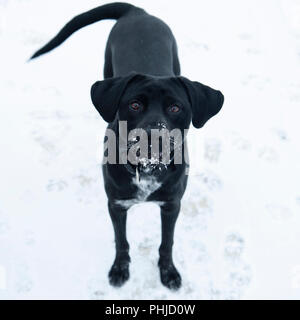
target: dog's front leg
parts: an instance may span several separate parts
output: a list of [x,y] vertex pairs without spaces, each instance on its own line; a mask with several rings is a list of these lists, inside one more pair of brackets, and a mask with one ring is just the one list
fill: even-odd
[[122,286],[129,278],[129,264],[130,260],[129,251],[129,246],[128,242],[126,238],[126,226],[127,210],[121,206],[113,203],[114,202],[109,202],[108,205],[110,215],[113,225],[115,235],[116,255],[115,260],[109,272],[109,281],[111,285],[116,286]]
[[159,250],[159,260],[158,264],[160,271],[160,275],[162,284],[169,288],[175,290],[180,288],[181,284],[181,277],[174,265],[172,257],[172,250],[174,234],[175,225],[180,209],[180,201],[176,202],[168,202],[164,203],[161,207],[161,221],[162,239],[161,244]]

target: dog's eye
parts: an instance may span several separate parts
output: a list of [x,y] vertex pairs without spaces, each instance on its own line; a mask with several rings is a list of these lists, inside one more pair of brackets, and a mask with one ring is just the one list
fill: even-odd
[[176,113],[180,111],[180,107],[177,105],[172,105],[169,107],[169,111],[172,113]]
[[139,111],[142,107],[142,104],[141,103],[137,101],[132,101],[134,102],[131,102],[129,106],[130,106],[131,109],[135,111]]

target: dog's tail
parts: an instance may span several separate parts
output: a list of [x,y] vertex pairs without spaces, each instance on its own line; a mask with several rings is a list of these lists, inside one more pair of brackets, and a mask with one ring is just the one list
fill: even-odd
[[97,7],[91,10],[76,16],[64,26],[58,34],[44,46],[36,52],[33,55],[30,59],[33,59],[41,55],[50,51],[58,46],[62,43],[75,32],[80,29],[86,26],[94,23],[101,20],[108,19],[118,19],[123,16],[127,14],[130,10],[136,10],[143,11],[143,10],[130,4],[126,3],[116,2]]

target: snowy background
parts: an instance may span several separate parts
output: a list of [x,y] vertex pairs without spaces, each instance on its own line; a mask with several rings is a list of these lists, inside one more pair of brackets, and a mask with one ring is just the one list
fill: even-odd
[[257,0],[131,1],[168,23],[177,39],[183,75],[221,90],[226,102],[221,112],[201,130],[191,129],[190,136],[191,175],[176,228],[174,254],[174,260],[183,278],[183,285],[179,292],[171,292],[160,284],[157,264],[160,229],[159,209],[153,204],[141,204],[130,209],[128,220],[128,236],[131,247],[131,278],[122,289],[114,289],[108,283],[107,274],[114,257],[113,231],[107,209],[100,166],[102,155],[102,141],[106,125],[92,105],[89,94],[91,84],[102,77],[104,47],[114,21],[103,21],[81,30],[56,50],[30,63],[25,62],[32,53],[50,39],[73,16],[106,2],[88,0],[0,0],[0,272],[0,299],[256,299],[300,299],[300,26],[300,0]]

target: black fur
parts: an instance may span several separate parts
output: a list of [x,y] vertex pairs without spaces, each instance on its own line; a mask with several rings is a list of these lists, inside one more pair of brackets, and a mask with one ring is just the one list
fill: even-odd
[[[57,36],[32,56],[33,59],[51,50],[59,45],[73,33],[83,27],[103,19],[118,19],[111,32],[107,44],[105,55],[104,80],[96,82],[91,89],[92,102],[104,120],[108,122],[108,128],[119,134],[118,120],[126,120],[128,124],[128,131],[136,128],[143,128],[148,132],[152,129],[160,129],[161,125],[170,130],[178,128],[183,132],[192,123],[197,128],[201,128],[209,119],[220,111],[224,100],[222,93],[200,83],[192,81],[180,76],[180,69],[175,38],[167,25],[157,18],[148,14],[144,10],[125,3],[112,3],[97,8],[82,14],[74,18],[59,32]],[[161,280],[164,285],[171,289],[178,289],[181,285],[181,278],[173,263],[172,256],[172,248],[175,224],[180,210],[180,203],[187,184],[186,163],[177,164],[173,161],[163,170],[154,169],[149,172],[140,171],[140,178],[154,179],[160,184],[159,188],[148,195],[145,201],[158,201],[161,207],[162,239],[159,251],[159,265]],[[139,193],[138,186],[134,183],[136,167],[130,164],[108,164],[103,164],[103,172],[105,187],[108,198],[108,207],[115,233],[116,251],[116,257],[109,274],[110,284],[120,287],[129,277],[129,245],[126,238],[126,222],[127,210]],[[128,107],[131,101],[139,101],[141,108],[138,112],[132,110]],[[178,113],[172,114],[169,107],[175,104],[180,107]],[[183,140],[181,152],[183,153],[185,142]],[[123,203],[130,203],[126,207]]]

